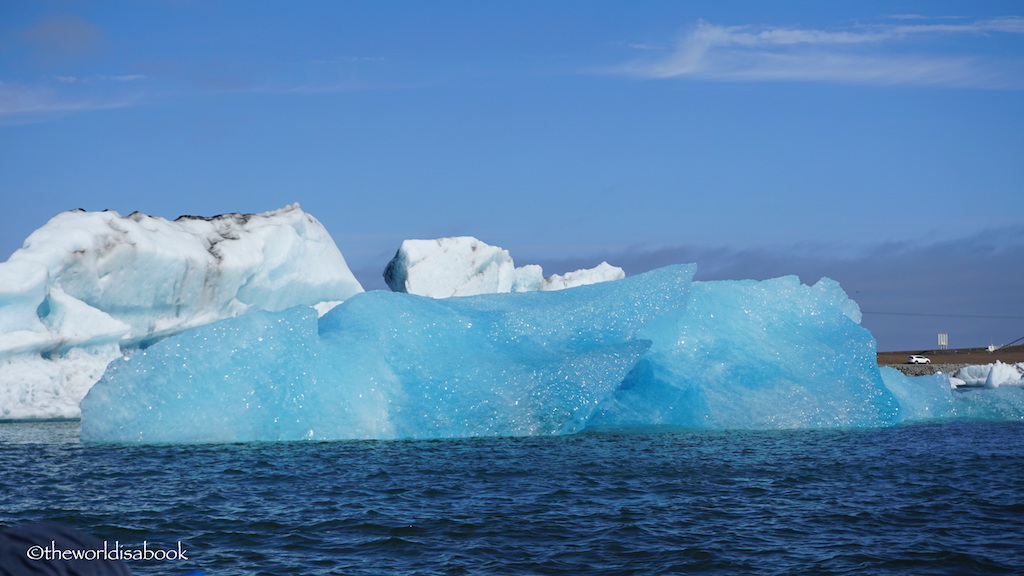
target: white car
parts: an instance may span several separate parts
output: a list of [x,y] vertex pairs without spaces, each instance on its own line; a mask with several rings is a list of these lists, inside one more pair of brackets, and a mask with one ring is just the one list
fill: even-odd
[[926,357],[919,355],[911,355],[906,362],[909,364],[930,364],[930,359]]

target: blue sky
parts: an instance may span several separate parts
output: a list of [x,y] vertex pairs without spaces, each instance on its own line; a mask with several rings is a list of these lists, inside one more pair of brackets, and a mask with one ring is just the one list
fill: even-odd
[[382,288],[381,271],[403,239],[471,235],[509,250],[519,264],[540,263],[551,274],[608,261],[634,273],[672,262],[698,262],[698,279],[763,278],[792,273],[811,284],[823,275],[837,279],[860,304],[881,349],[934,349],[937,331],[950,332],[950,346],[1001,345],[1024,335],[1024,7],[1020,2],[466,2],[14,1],[0,3],[0,259],[56,213],[69,209],[136,211],[166,217],[264,211],[297,202],[325,224],[364,286]]

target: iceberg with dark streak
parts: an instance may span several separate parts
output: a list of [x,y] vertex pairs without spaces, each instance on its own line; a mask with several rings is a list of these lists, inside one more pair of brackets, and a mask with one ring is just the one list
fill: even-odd
[[550,291],[621,279],[626,276],[622,269],[603,262],[592,268],[544,277],[542,267],[534,264],[517,267],[508,251],[485,243],[472,236],[431,239],[416,239],[404,240],[393,258],[385,267],[384,278],[389,288],[394,291],[439,298],[495,293]]
[[317,220],[295,205],[262,214],[229,214],[210,218],[186,216],[170,221],[136,212],[126,217],[112,211],[90,212],[79,210],[59,214],[27,238],[22,248],[0,265],[0,419],[77,418],[80,401],[112,360],[169,336],[212,322],[260,310],[278,311],[295,306],[340,301],[363,291],[328,232]]

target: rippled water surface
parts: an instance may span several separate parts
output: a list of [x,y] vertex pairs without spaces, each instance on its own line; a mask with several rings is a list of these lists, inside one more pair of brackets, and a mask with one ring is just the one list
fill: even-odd
[[0,525],[46,521],[74,526],[107,541],[172,548],[179,540],[187,551],[188,561],[131,562],[132,574],[184,574],[200,568],[208,575],[555,574],[1024,574],[1024,424],[964,422],[866,430],[758,432],[666,431],[585,434],[563,437],[428,441],[383,441],[172,446],[91,445],[79,443],[77,422],[0,425]]

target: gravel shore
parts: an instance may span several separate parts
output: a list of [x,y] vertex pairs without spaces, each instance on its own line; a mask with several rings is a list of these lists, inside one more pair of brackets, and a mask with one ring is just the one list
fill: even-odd
[[[993,364],[997,361],[1009,364],[1024,362],[1024,345],[1018,345],[991,352],[984,348],[904,351],[896,352],[880,352],[876,355],[879,366],[889,366],[899,370],[909,376],[929,375],[939,372],[951,374],[963,367],[973,365]],[[918,354],[930,358],[932,364],[907,364],[906,360],[912,354]]]
[[882,366],[888,366],[896,369],[908,376],[918,376],[929,375],[941,372],[942,373],[951,375],[961,368],[972,365],[968,363],[944,363],[942,364],[927,364],[923,365],[915,364],[885,364]]

